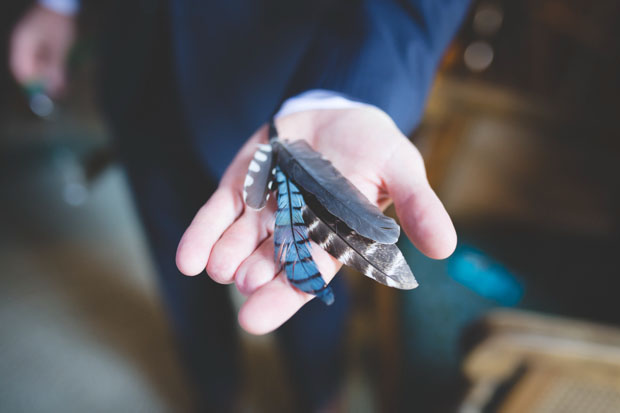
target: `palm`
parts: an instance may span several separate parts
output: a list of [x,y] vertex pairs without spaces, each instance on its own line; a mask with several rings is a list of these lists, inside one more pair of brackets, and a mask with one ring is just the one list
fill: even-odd
[[313,147],[333,162],[339,170],[361,190],[368,199],[377,204],[385,200],[387,194],[382,183],[384,166],[399,144],[403,143],[402,137],[388,118],[378,111],[360,113],[358,109],[351,111],[327,111],[314,113],[319,119],[313,122],[317,126],[312,130],[307,130],[305,136],[293,135],[296,123],[294,118],[283,119],[279,128],[281,135],[285,138],[300,138],[309,141]]
[[[374,109],[359,108],[346,110],[327,110],[302,112],[278,119],[279,134],[284,138],[303,139],[326,157],[373,202],[384,207],[393,199],[402,225],[407,234],[421,251],[434,258],[442,258],[449,255],[454,248],[456,237],[450,219],[426,181],[423,163],[419,154],[384,113]],[[262,127],[243,147],[223,177],[218,189],[196,216],[180,242],[177,258],[177,266],[185,275],[196,275],[206,268],[209,276],[219,283],[235,283],[238,289],[248,297],[239,314],[239,322],[247,331],[258,334],[273,331],[313,297],[295,289],[288,284],[283,274],[276,274],[276,265],[273,260],[273,241],[272,236],[275,205],[271,203],[263,210],[259,212],[244,208],[241,193],[248,164],[258,143],[267,141],[266,127]],[[325,279],[329,281],[340,267],[339,263],[316,246],[313,255]]]

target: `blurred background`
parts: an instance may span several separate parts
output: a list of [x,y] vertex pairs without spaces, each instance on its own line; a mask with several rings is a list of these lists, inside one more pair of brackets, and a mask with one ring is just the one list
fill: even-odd
[[[347,341],[346,378],[338,411],[582,412],[620,412],[620,271],[617,264],[620,244],[620,104],[620,5],[615,0],[565,0],[491,1],[474,1],[462,28],[444,56],[422,123],[412,138],[426,159],[429,178],[454,220],[460,237],[456,254],[444,261],[427,260],[405,239],[399,244],[422,286],[408,293],[388,289],[356,274],[347,274],[354,305]],[[87,14],[80,39],[71,56],[70,88],[64,98],[52,102],[43,94],[17,86],[3,62],[0,77],[0,411],[192,411],[192,398],[175,352],[175,344],[154,278],[154,268],[123,169],[112,151],[110,134],[98,108],[94,83],[97,61]],[[295,411],[282,358],[273,335],[254,337],[241,332],[244,378],[240,411]],[[6,56],[8,35],[23,8],[1,6],[2,56]]]

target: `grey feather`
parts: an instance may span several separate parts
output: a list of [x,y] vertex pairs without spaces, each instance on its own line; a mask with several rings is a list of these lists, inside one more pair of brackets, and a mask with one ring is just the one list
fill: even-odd
[[306,142],[301,140],[290,143],[274,137],[270,142],[276,155],[278,164],[285,174],[303,190],[312,195],[323,205],[328,212],[342,221],[353,230],[362,236],[377,242],[391,245],[397,241],[400,233],[400,228],[394,220],[386,216],[374,205],[327,160],[309,146]]
[[253,209],[260,210],[265,206],[270,194],[272,188],[274,177],[275,157],[273,153],[272,146],[267,144],[259,144],[254,156],[249,165],[248,172],[245,179],[243,191],[243,198],[246,205]]
[[302,210],[302,215],[308,228],[308,234],[310,238],[334,257],[344,264],[354,268],[369,277],[385,285],[401,289],[411,289],[416,288],[418,284],[411,270],[399,249],[395,244],[382,244],[363,237],[358,234],[337,218],[332,215],[324,208],[311,195],[303,194],[307,204]]

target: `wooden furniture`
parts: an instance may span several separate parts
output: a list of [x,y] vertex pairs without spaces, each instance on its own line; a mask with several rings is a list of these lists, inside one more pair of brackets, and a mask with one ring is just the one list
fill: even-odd
[[587,322],[523,312],[502,310],[489,315],[478,325],[478,332],[484,331],[484,338],[477,343],[466,356],[463,367],[471,386],[459,408],[461,413],[488,412],[513,413],[522,412],[557,413],[585,412],[592,413],[620,413],[620,329]]

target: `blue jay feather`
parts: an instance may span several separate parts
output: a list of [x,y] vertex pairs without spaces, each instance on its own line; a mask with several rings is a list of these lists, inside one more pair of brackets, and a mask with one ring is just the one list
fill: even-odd
[[304,198],[295,184],[276,166],[275,171],[275,178],[277,185],[277,208],[274,232],[274,258],[276,262],[283,266],[289,281],[293,286],[302,291],[316,296],[329,305],[334,302],[334,294],[322,277],[311,255],[311,248],[308,236],[308,230],[302,215],[302,210],[305,206]]

